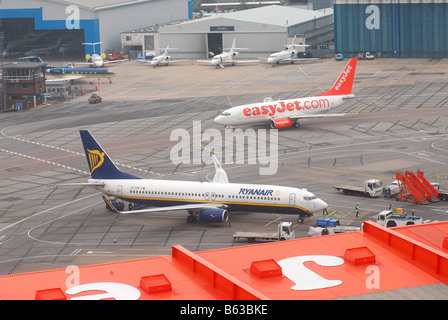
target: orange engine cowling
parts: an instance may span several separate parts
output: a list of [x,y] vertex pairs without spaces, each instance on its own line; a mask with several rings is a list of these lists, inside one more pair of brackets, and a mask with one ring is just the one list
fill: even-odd
[[272,119],[270,120],[270,124],[271,128],[275,129],[282,128],[287,128],[292,126],[292,122],[290,118],[275,118],[277,119]]

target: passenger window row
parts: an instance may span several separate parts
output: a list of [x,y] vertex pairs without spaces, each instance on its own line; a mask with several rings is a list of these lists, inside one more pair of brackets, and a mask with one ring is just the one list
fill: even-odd
[[[138,190],[130,190],[130,193],[146,194],[159,195],[167,195],[180,196],[197,197],[201,197],[205,198],[206,194],[196,193],[192,193],[170,192],[152,191]],[[272,197],[256,196],[234,195],[228,195],[229,200],[230,199],[242,199],[265,200],[278,201],[281,199],[278,197]],[[208,196],[210,197],[221,198],[224,198],[224,195],[218,194],[214,194]]]

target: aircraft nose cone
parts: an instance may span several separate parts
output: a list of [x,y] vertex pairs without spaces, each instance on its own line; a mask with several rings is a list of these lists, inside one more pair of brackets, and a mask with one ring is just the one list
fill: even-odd
[[218,124],[222,124],[220,125],[224,124],[222,122],[222,116],[218,116],[214,119],[214,123]]
[[320,199],[317,199],[316,202],[317,202],[316,205],[316,212],[323,211],[323,210],[328,208],[328,204],[324,201]]

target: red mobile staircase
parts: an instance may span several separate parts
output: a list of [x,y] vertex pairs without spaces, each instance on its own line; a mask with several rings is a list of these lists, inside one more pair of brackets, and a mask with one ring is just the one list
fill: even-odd
[[439,201],[438,195],[438,191],[426,180],[422,171],[418,170],[416,175],[412,172],[406,170],[405,175],[399,172],[396,173],[396,178],[399,182],[400,195],[396,198],[405,200],[420,204],[427,204],[431,202]]

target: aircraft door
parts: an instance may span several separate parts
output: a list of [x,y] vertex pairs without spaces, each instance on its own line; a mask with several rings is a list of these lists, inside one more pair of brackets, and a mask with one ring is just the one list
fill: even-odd
[[214,55],[221,54],[223,51],[223,40],[222,33],[219,33],[215,32],[213,33],[208,33],[207,36],[207,42],[208,52],[209,52],[208,56],[210,59],[212,54]]
[[216,199],[216,195],[213,191],[211,194],[211,200],[214,201]]
[[117,188],[117,195],[122,195],[122,185],[118,185]]
[[295,206],[296,193],[295,195],[295,193],[291,193],[289,197],[289,205],[291,206]]

